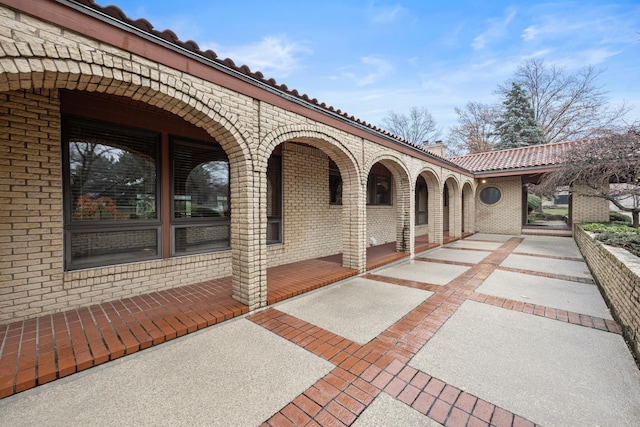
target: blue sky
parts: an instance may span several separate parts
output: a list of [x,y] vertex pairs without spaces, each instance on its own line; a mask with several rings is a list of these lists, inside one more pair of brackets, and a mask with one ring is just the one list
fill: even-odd
[[611,105],[616,105],[625,100],[635,107],[626,119],[633,121],[640,118],[640,1],[516,1],[512,2],[431,0],[381,1],[324,0],[320,1],[285,0],[272,1],[258,0],[228,1],[214,0],[112,0],[131,18],[146,18],[157,30],[171,29],[183,40],[195,40],[202,50],[213,49],[221,58],[230,57],[238,65],[244,64],[270,78],[377,126],[389,112],[407,113],[412,106],[428,108],[445,136],[449,127],[456,124],[455,107],[463,107],[469,100],[490,103],[500,102],[494,92],[497,86],[509,79],[524,60],[540,57],[547,64],[565,67],[568,72],[576,72],[589,64],[602,71],[598,81],[609,93]]

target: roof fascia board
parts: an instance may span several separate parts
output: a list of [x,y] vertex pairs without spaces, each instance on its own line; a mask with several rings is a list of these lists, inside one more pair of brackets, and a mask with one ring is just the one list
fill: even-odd
[[[96,10],[74,0],[53,0],[57,3],[89,16],[111,26],[141,38],[199,63],[205,65],[275,96],[331,119],[339,122],[348,127],[357,129],[373,138],[373,142],[382,142],[387,146],[392,145],[402,147],[401,151],[418,158],[426,158],[430,162],[459,172],[471,177],[474,176],[472,172],[448,160],[389,136],[384,133],[354,121],[345,116],[326,109],[271,86],[251,76],[240,72],[215,61],[142,30],[132,25],[114,18],[100,11]],[[4,3],[17,10],[25,10],[51,22],[56,22],[35,13],[38,9],[36,5],[37,1],[29,0],[30,7],[25,8],[24,0],[5,0]]]
[[524,175],[530,173],[541,173],[550,172],[558,169],[562,166],[557,166],[530,167],[523,168],[511,169],[495,170],[479,172],[474,172],[474,176],[479,179],[482,178],[488,178],[510,176]]

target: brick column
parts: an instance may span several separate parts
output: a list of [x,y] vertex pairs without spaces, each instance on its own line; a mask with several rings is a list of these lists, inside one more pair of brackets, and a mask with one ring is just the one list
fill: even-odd
[[366,179],[364,185],[355,174],[352,176],[343,176],[342,228],[343,250],[343,266],[363,272],[366,270],[366,249],[367,245],[366,238]]
[[62,285],[62,193],[59,101],[56,90],[37,89],[0,93],[0,197],[0,300],[0,323],[24,319],[67,307],[69,303]]
[[231,238],[233,289],[233,298],[248,306],[250,310],[266,305],[267,292],[266,269],[266,166],[257,171],[252,169],[242,161],[230,157],[231,189]]
[[441,245],[443,242],[443,185],[433,182],[433,186],[429,180],[428,183],[429,196],[428,201],[428,218],[429,242]]
[[403,177],[397,180],[399,181],[396,187],[396,195],[395,199],[396,211],[396,225],[397,229],[396,250],[399,252],[413,253],[415,230],[415,223],[414,219],[415,211],[415,197],[413,193],[413,187],[410,183],[407,177]]
[[[587,186],[582,184],[574,184],[572,198],[572,211],[571,220],[572,224],[586,222],[605,222],[609,221],[609,202],[604,198],[588,196],[595,192]],[[608,182],[602,185],[609,185]]]
[[457,238],[461,237],[462,217],[462,196],[460,188],[455,180],[449,180],[449,236]]

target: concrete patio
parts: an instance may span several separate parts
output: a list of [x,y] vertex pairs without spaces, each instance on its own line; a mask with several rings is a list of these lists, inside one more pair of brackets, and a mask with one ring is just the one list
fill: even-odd
[[9,426],[34,425],[274,425],[393,425],[600,426],[634,426],[640,424],[640,372],[571,238],[477,234],[379,268],[272,305],[263,310],[229,320],[154,347],[0,400],[0,424]]

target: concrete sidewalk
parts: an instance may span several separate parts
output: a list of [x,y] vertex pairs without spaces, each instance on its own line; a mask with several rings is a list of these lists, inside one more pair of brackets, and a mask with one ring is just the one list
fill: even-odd
[[271,306],[265,310],[226,322],[43,386],[0,400],[0,426],[167,425],[239,426],[276,425],[453,425],[640,426],[640,373],[601,297],[572,239],[561,237],[476,235],[349,279]]

